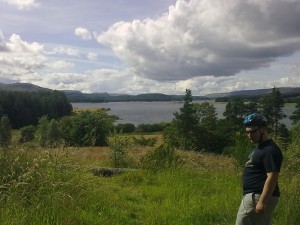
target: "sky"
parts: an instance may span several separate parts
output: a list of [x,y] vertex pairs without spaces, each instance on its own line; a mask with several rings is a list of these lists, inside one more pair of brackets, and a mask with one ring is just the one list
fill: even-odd
[[279,87],[300,87],[300,0],[150,0],[0,0],[0,83],[29,83],[56,90],[76,90],[86,93],[99,92],[126,94],[156,93],[173,94],[184,94],[186,89],[190,89],[193,95],[203,95],[235,91]]

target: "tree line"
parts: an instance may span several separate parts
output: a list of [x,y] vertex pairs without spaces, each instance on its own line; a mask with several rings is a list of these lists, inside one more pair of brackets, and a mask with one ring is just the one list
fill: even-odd
[[[244,118],[251,113],[262,113],[268,121],[270,132],[273,133],[274,138],[279,139],[283,142],[288,143],[289,139],[289,130],[280,121],[287,116],[283,112],[284,100],[278,88],[274,87],[271,93],[262,97],[256,101],[245,102],[242,97],[229,99],[226,105],[223,119],[218,119],[216,110],[213,104],[207,102],[200,104],[191,102],[193,101],[191,90],[186,90],[186,93],[184,103],[179,112],[174,112],[174,118],[169,127],[166,129],[165,134],[166,141],[172,144],[172,146],[188,150],[204,151],[220,153],[224,151],[224,149],[237,143],[240,139],[245,138],[244,131],[242,126]],[[290,118],[295,125],[300,119],[300,99],[298,96],[296,107],[296,109]]]
[[72,106],[67,99],[63,92],[55,91],[29,92],[4,91],[0,91],[0,118],[3,116],[7,116],[11,122],[11,128],[18,129],[24,126],[31,125],[36,125],[38,121],[42,116],[47,115],[51,119],[57,119],[67,115],[70,115],[72,111]]
[[[269,127],[275,138],[279,138],[283,143],[288,143],[289,139],[289,130],[280,122],[282,118],[286,117],[283,112],[284,102],[279,89],[274,87],[271,94],[267,95],[256,101],[245,102],[240,98],[234,98],[229,100],[224,111],[224,118],[218,119],[216,110],[213,103],[208,102],[200,103],[194,103],[191,90],[186,89],[183,105],[178,112],[174,112],[174,118],[170,123],[156,124],[141,124],[137,128],[132,124],[123,124],[113,125],[118,117],[108,114],[108,110],[104,109],[100,109],[95,111],[84,111],[74,112],[59,118],[52,116],[48,111],[38,119],[36,123],[21,127],[18,139],[20,143],[24,143],[35,140],[40,146],[47,147],[56,147],[61,145],[70,146],[107,146],[109,136],[115,129],[118,133],[132,132],[136,131],[145,132],[162,131],[164,136],[165,143],[172,147],[187,150],[204,151],[208,152],[221,153],[241,139],[245,136],[243,131],[242,122],[247,114],[257,112],[264,114],[269,122]],[[0,123],[0,144],[3,146],[8,146],[11,140],[10,128],[13,121],[7,116],[2,116]],[[299,97],[294,113],[289,117],[295,125],[300,119],[300,99]],[[60,107],[56,104],[53,104],[51,108]],[[53,112],[59,109],[52,109]]]

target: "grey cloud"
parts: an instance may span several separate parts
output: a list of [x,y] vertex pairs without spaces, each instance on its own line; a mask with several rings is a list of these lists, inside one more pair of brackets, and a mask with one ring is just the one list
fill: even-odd
[[296,0],[233,0],[224,5],[224,1],[214,0],[192,0],[188,1],[178,0],[175,6],[169,8],[169,12],[156,19],[149,19],[142,21],[134,21],[130,23],[120,22],[113,25],[109,30],[98,36],[98,41],[112,48],[117,55],[130,67],[133,72],[146,78],[160,81],[189,79],[194,77],[211,75],[216,76],[232,76],[243,70],[251,70],[267,66],[278,57],[289,56],[300,49],[300,2]]

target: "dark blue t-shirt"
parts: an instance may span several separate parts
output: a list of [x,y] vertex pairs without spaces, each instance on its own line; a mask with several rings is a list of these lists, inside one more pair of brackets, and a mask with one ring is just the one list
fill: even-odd
[[[249,156],[249,160],[246,164],[244,171],[243,178],[243,194],[254,193],[261,194],[263,190],[264,185],[267,178],[267,173],[272,172],[280,172],[280,170],[283,158],[281,151],[275,142],[271,139],[258,145]],[[274,191],[272,196],[280,196],[279,188],[277,183]]]

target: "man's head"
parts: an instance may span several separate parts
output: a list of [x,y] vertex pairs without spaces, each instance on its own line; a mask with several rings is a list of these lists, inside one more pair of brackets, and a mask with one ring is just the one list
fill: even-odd
[[256,143],[261,143],[268,139],[269,139],[268,133],[267,130],[267,122],[266,118],[262,115],[257,113],[253,113],[253,114],[248,115],[245,119],[243,124],[246,130],[246,132],[251,142]]

